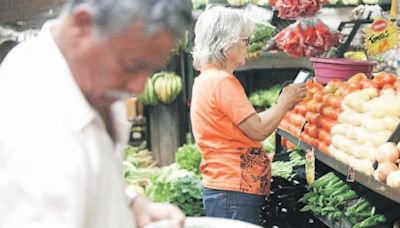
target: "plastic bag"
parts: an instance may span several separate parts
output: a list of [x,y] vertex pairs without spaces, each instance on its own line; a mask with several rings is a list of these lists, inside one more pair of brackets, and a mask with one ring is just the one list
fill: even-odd
[[283,30],[275,36],[274,40],[278,47],[284,51],[290,56],[299,57],[301,56],[316,57],[322,54],[330,49],[330,48],[338,45],[338,35],[336,32],[330,31],[328,27],[317,18],[308,18],[299,21],[289,26]]
[[309,16],[314,16],[320,9],[322,5],[326,3],[326,0],[271,0],[271,4],[273,7],[279,11],[278,17],[285,19],[293,19],[298,17]]

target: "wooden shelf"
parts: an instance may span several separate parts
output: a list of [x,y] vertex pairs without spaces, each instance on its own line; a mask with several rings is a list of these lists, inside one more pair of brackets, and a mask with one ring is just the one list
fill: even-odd
[[[355,182],[359,183],[373,191],[379,194],[400,204],[400,191],[397,190],[383,183],[376,180],[372,177],[357,171],[355,171]],[[346,176],[350,167],[350,166],[346,165],[339,161],[334,158],[327,155],[315,148],[315,158],[327,165],[333,169]],[[291,142],[298,146],[304,150],[310,149],[311,147],[310,145],[302,141],[296,137],[289,133],[281,129],[277,129],[277,134],[288,139]]]

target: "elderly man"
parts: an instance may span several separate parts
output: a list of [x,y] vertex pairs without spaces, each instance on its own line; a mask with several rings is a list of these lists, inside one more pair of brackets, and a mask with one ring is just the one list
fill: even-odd
[[184,217],[181,211],[171,205],[153,203],[142,196],[134,197],[131,191],[130,201],[126,198],[121,169],[123,147],[127,143],[129,127],[122,99],[129,95],[141,93],[150,74],[165,64],[176,40],[191,23],[191,3],[184,0],[70,0],[58,20],[47,22],[37,37],[14,48],[5,59],[0,69],[0,227],[15,228],[31,227],[72,228],[122,228],[141,227],[158,220],[169,219],[176,225],[182,224]]

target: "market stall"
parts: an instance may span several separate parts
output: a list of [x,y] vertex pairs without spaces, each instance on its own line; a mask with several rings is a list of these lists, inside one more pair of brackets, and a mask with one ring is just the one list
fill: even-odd
[[[271,194],[266,198],[267,203],[261,219],[264,227],[393,227],[399,224],[400,216],[397,210],[400,204],[400,96],[398,26],[394,21],[396,17],[395,1],[353,0],[333,0],[287,1],[281,0],[259,1],[217,1],[193,0],[193,16],[197,18],[204,8],[216,4],[243,9],[253,15],[258,23],[256,31],[252,37],[246,64],[236,69],[235,73],[245,89],[250,102],[258,112],[275,105],[282,88],[295,78],[299,70],[305,70],[311,73],[311,80],[307,81],[307,98],[287,113],[276,132],[263,142],[264,151],[276,153],[272,168]],[[126,182],[139,192],[157,202],[167,202],[179,206],[187,216],[204,216],[199,166],[201,155],[193,140],[189,118],[192,85],[197,73],[192,67],[190,51],[193,31],[188,31],[184,40],[178,44],[168,65],[149,79],[145,91],[140,95],[128,101],[128,118],[132,124],[130,141],[125,150],[123,172]],[[60,12],[61,1],[37,1],[36,5],[21,1],[8,1],[0,10],[0,57],[10,50],[16,43],[32,37],[44,21]]]

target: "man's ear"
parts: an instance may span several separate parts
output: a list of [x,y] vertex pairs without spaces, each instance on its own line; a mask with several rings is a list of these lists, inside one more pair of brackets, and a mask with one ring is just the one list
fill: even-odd
[[92,11],[87,7],[83,6],[79,6],[72,12],[71,17],[71,22],[74,28],[74,35],[79,37],[86,36],[93,32],[93,20],[94,20]]

